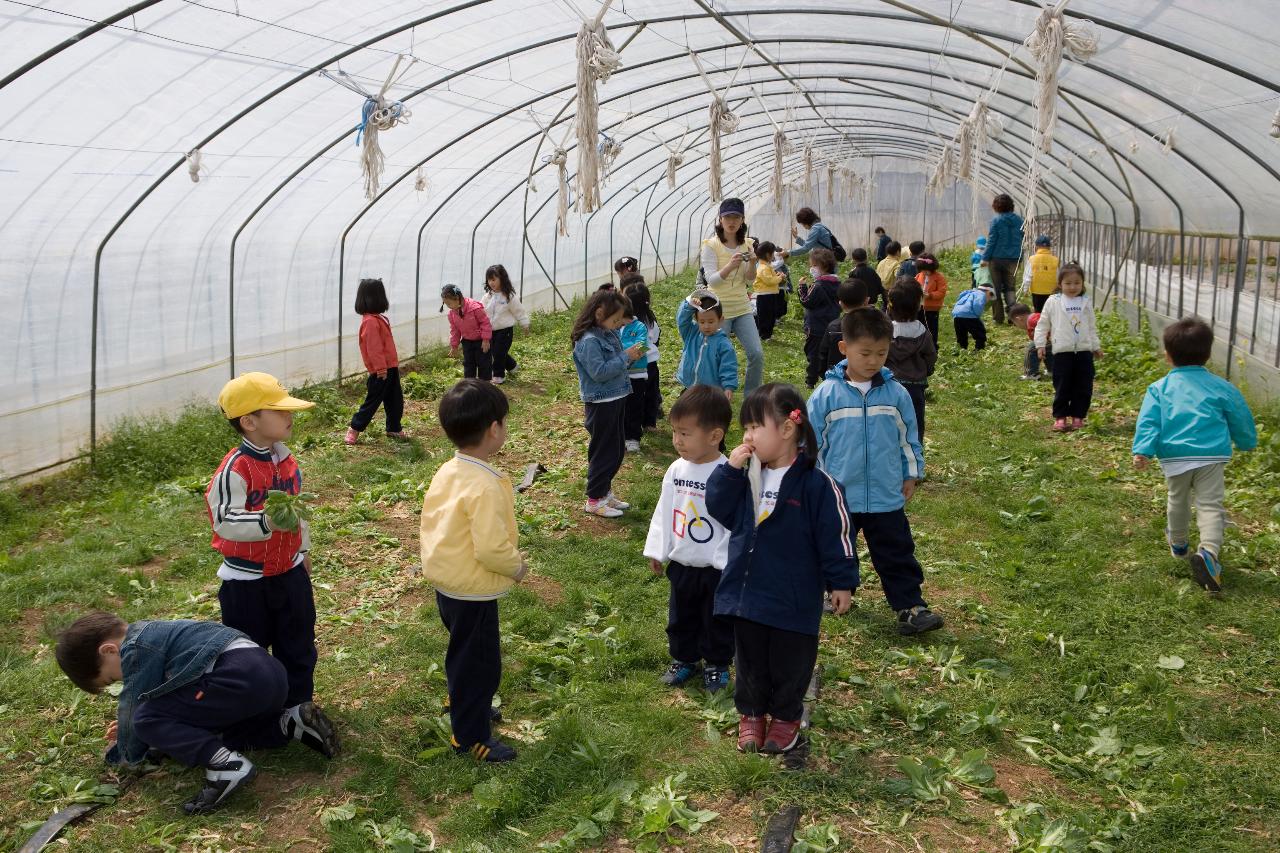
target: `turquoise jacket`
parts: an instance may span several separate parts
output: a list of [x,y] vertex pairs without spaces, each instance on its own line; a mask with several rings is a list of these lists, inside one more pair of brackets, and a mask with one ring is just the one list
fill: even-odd
[[731,341],[722,329],[709,336],[703,334],[698,326],[694,309],[686,300],[681,302],[677,315],[677,326],[683,342],[683,350],[677,373],[677,380],[683,387],[690,387],[696,384],[704,384],[723,389],[734,390],[738,389],[738,365],[736,352]]
[[1167,375],[1148,387],[1139,414],[1132,446],[1132,454],[1168,461],[1202,461],[1206,463],[1226,462],[1232,457],[1232,444],[1244,451],[1255,449],[1258,440],[1253,415],[1240,391],[1230,383],[1201,366],[1173,367]]
[[621,329],[620,334],[621,342],[624,350],[639,342],[644,346],[645,352],[641,357],[629,365],[629,371],[633,373],[643,372],[647,374],[648,356],[648,329],[644,322],[638,319],[633,319],[631,323]]

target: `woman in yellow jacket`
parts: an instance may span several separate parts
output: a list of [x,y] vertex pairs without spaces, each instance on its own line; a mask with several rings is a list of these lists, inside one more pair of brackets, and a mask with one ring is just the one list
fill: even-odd
[[1027,261],[1024,268],[1023,288],[1028,290],[1031,295],[1034,313],[1040,313],[1048,299],[1056,291],[1059,260],[1051,251],[1051,238],[1043,234],[1037,237],[1035,243],[1035,252]]

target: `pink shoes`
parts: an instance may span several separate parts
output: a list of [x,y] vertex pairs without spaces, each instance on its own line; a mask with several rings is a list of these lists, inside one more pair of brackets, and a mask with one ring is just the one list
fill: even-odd
[[1056,432],[1064,432],[1068,430],[1067,422],[1065,418],[1056,418],[1051,429]]
[[360,433],[353,428],[349,427],[345,434],[344,441],[346,445],[352,446],[357,443]]
[[412,437],[411,433],[405,430],[394,432],[385,432],[386,436],[392,438],[402,440],[406,440]]
[[1075,417],[1071,421],[1071,429],[1076,430],[1083,428],[1084,422],[1082,418]]

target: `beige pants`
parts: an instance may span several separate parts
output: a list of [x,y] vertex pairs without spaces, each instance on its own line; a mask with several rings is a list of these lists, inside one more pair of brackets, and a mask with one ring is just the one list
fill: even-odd
[[1191,503],[1194,496],[1200,538],[1199,545],[1217,556],[1221,548],[1225,518],[1224,501],[1224,479],[1225,463],[1214,463],[1166,478],[1168,493],[1167,509],[1169,537],[1172,543],[1186,543],[1191,515]]

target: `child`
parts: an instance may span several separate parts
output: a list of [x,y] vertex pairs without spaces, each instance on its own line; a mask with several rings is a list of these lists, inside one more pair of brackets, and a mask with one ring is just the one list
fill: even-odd
[[709,289],[697,289],[681,303],[677,313],[677,326],[683,342],[683,349],[676,379],[685,389],[701,383],[720,388],[730,401],[738,385],[738,363],[735,349],[723,329],[723,310],[716,296]]
[[885,306],[886,291],[883,283],[875,270],[870,267],[866,250],[861,248],[856,248],[851,253],[851,258],[854,264],[846,281],[858,280],[862,282],[866,289],[867,298],[871,306]]
[[492,378],[492,362],[491,351],[492,329],[488,315],[482,302],[463,296],[457,285],[445,285],[441,291],[441,300],[449,310],[450,338],[450,358],[458,358],[458,348],[461,343],[465,378],[479,378],[490,382]]
[[983,283],[978,281],[978,271],[981,267],[982,261],[982,256],[986,246],[987,241],[985,236],[979,236],[975,242],[975,250],[971,255],[970,261],[971,271],[971,287]]
[[934,371],[937,359],[936,343],[928,328],[917,319],[920,301],[920,290],[913,285],[894,286],[890,294],[889,316],[892,321],[892,338],[885,366],[891,371],[893,376],[909,393],[915,412],[919,442],[923,447],[925,428],[925,396],[929,377]]
[[1220,591],[1222,567],[1219,557],[1224,525],[1224,469],[1232,454],[1232,444],[1246,452],[1257,447],[1257,434],[1252,414],[1242,394],[1228,382],[1204,368],[1212,353],[1213,331],[1205,322],[1195,318],[1184,318],[1167,326],[1162,336],[1166,359],[1173,368],[1166,376],[1148,387],[1139,414],[1132,447],[1134,466],[1140,470],[1147,467],[1152,457],[1158,458],[1168,486],[1166,539],[1173,557],[1186,558],[1190,550],[1187,538],[1191,499],[1194,491],[1200,540],[1198,550],[1191,557],[1191,568],[1196,581],[1210,591]]
[[1054,420],[1053,431],[1062,432],[1081,428],[1091,402],[1095,368],[1094,362],[1103,356],[1093,306],[1085,291],[1084,270],[1074,261],[1061,266],[1058,273],[1058,290],[1046,303],[1036,328],[1034,338],[1039,358],[1046,359],[1046,347],[1053,346],[1052,378],[1055,391],[1052,410]]
[[935,256],[928,254],[921,254],[916,261],[918,272],[914,279],[920,286],[923,297],[924,322],[932,339],[935,351],[937,347],[939,332],[939,316],[948,288],[948,282],[945,276],[938,271],[939,263]]
[[877,226],[874,230],[876,237],[876,255],[878,263],[883,260],[890,253],[888,248],[893,241],[882,226]]
[[898,276],[907,276],[913,279],[916,278],[921,268],[918,262],[921,255],[925,252],[926,244],[922,241],[913,241],[909,246],[910,257],[903,262],[896,274]]
[[862,529],[875,571],[879,575],[887,602],[897,615],[898,632],[906,636],[941,628],[944,619],[930,609],[922,596],[923,570],[914,555],[914,544],[904,507],[923,475],[924,462],[911,396],[884,366],[892,344],[893,326],[886,314],[869,308],[845,314],[840,349],[847,358],[835,367],[808,400],[808,418],[817,431],[818,464],[840,484],[850,516],[852,538]]
[[661,681],[668,686],[680,686],[697,674],[701,661],[705,661],[702,684],[709,693],[727,687],[734,648],[733,624],[713,614],[715,593],[728,559],[729,533],[708,515],[705,502],[706,484],[714,469],[727,459],[719,449],[733,418],[729,401],[719,389],[706,385],[694,385],[681,394],[671,410],[672,442],[680,458],[671,464],[664,475],[659,501],[652,517],[644,550],[653,574],[662,575],[664,561],[670,586],[667,632],[672,661]]
[[967,350],[970,334],[975,339],[975,350],[984,350],[986,343],[986,328],[982,318],[988,301],[994,296],[994,289],[987,284],[964,290],[957,299],[951,311],[957,343],[961,349]]
[[322,710],[310,702],[289,707],[286,698],[288,681],[284,665],[239,631],[218,623],[189,620],[126,622],[114,614],[99,612],[81,617],[59,635],[55,655],[61,669],[78,688],[95,695],[114,682],[122,682],[116,719],[106,727],[109,765],[139,765],[153,749],[189,766],[206,768],[203,788],[183,807],[187,814],[204,814],[219,808],[231,794],[253,779],[258,770],[240,750],[280,747],[295,739],[331,759],[341,748],[332,724]]
[[622,294],[612,291],[596,291],[583,305],[571,331],[573,358],[585,411],[585,427],[589,435],[585,512],[607,518],[618,518],[630,505],[613,495],[611,485],[625,455],[623,427],[626,399],[630,392],[629,367],[646,349],[638,344],[624,350],[618,331],[624,324],[624,314],[630,305]]
[[815,466],[816,439],[799,392],[790,385],[769,383],[748,394],[740,414],[745,441],[711,474],[706,487],[706,507],[712,519],[731,531],[727,565],[715,595],[715,615],[733,618],[737,674],[734,702],[740,715],[737,746],[744,752],[782,753],[799,746],[803,699],[816,662],[824,589],[830,589],[834,613],[846,613],[858,581],[858,560],[840,486]]
[[837,290],[837,297],[842,313],[829,322],[824,332],[822,341],[819,347],[819,360],[823,374],[842,359],[838,343],[842,337],[841,322],[844,313],[867,306],[867,291],[863,280],[849,279],[842,283]]
[[346,445],[354,445],[363,431],[367,428],[380,405],[385,407],[385,434],[389,437],[402,439],[408,437],[402,426],[404,400],[398,369],[399,360],[390,325],[385,315],[390,305],[381,279],[361,279],[355,301],[355,311],[362,316],[359,332],[359,345],[362,358],[368,372],[365,400],[352,418],[344,438]]
[[659,366],[661,329],[651,306],[651,295],[642,275],[638,273],[630,273],[622,278],[622,291],[630,302],[636,317],[644,322],[646,327],[646,339],[648,343],[645,394],[642,412],[642,430],[655,430],[659,419],[663,418]]
[[509,354],[514,336],[514,327],[518,324],[527,332],[530,326],[530,320],[527,312],[518,298],[514,287],[504,266],[497,263],[486,270],[484,306],[492,331],[490,351],[493,383],[504,384],[506,373],[514,373],[518,368],[518,362]]
[[312,408],[315,404],[292,397],[273,376],[253,371],[227,382],[217,400],[223,414],[241,437],[241,443],[224,457],[207,488],[206,501],[213,535],[212,547],[224,557],[216,575],[222,580],[218,593],[223,624],[243,632],[254,642],[267,649],[284,666],[288,681],[286,707],[310,702],[313,697],[313,678],[317,655],[315,640],[316,613],[311,579],[309,524],[302,520],[289,528],[265,509],[270,490],[296,495],[302,491],[302,475],[296,460],[282,442],[291,436],[294,412]]
[[437,609],[449,636],[445,662],[452,744],[457,754],[470,754],[480,762],[499,763],[515,759],[516,750],[492,736],[492,701],[501,679],[498,599],[527,575],[527,567],[518,549],[513,490],[509,479],[489,463],[507,439],[508,400],[500,389],[483,380],[463,379],[443,395],[439,407],[439,423],[457,452],[437,470],[425,495],[420,526],[421,564],[424,578],[435,587]]
[[[1020,302],[1015,304],[1007,311],[1012,325],[1027,332],[1028,339],[1024,360],[1024,372],[1019,379],[1035,381],[1041,379],[1040,366],[1041,362],[1034,341],[1035,330],[1042,315],[1038,312],[1032,313],[1031,308]],[[1046,343],[1044,363],[1051,374],[1052,372],[1052,346]]]
[[1036,313],[1042,312],[1045,304],[1056,288],[1059,259],[1051,253],[1052,242],[1048,235],[1040,234],[1035,241],[1035,252],[1027,261],[1024,268],[1023,286],[1031,295],[1033,306]]
[[778,248],[768,240],[756,244],[755,255],[757,259],[754,287],[757,326],[762,341],[770,339],[777,319],[782,315],[782,296],[779,290],[783,280],[782,274],[773,268],[774,258]]
[[897,277],[904,260],[901,256],[902,247],[898,241],[890,241],[886,246],[886,254],[879,262],[875,271],[880,280],[891,285]]
[[839,279],[836,274],[836,263],[834,255],[829,249],[820,248],[812,250],[810,273],[814,278],[811,288],[807,278],[801,278],[799,284],[799,297],[805,309],[804,322],[805,339],[804,350],[807,359],[806,384],[812,389],[822,375],[822,364],[820,360],[820,347],[828,324],[840,315],[838,296]]
[[627,395],[623,424],[625,452],[638,452],[643,431],[643,420],[645,400],[647,396],[648,366],[647,324],[636,316],[629,299],[623,318],[625,324],[619,332],[623,348],[630,348],[637,345],[642,346],[641,355],[629,365],[628,374],[631,392]]
[[[622,256],[616,260],[613,268],[615,273],[619,278],[618,290],[621,291],[624,287],[621,280],[630,274],[638,274],[638,259],[630,256]],[[610,288],[612,289],[612,282],[610,282]]]

